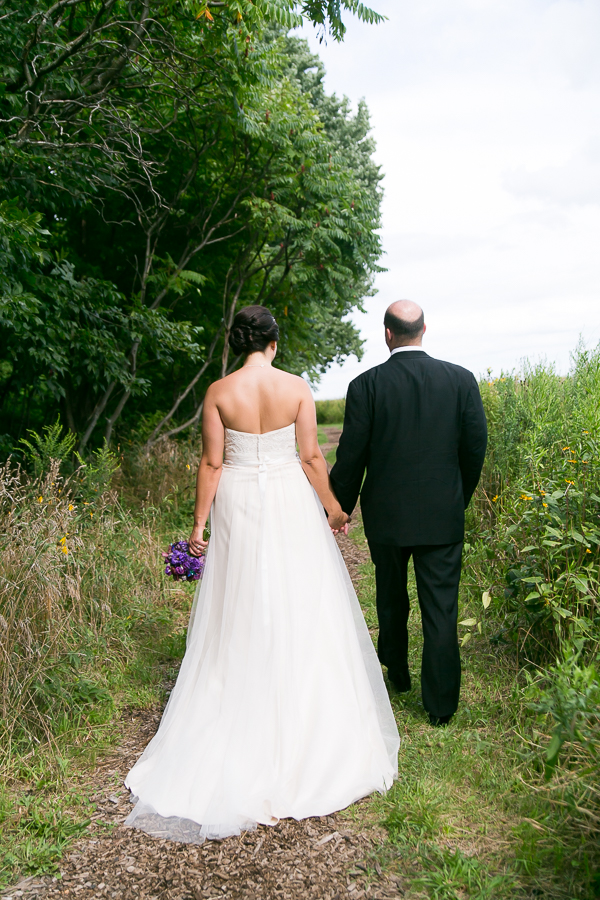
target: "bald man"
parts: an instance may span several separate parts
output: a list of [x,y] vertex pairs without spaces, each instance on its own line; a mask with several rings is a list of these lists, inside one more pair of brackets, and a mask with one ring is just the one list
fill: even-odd
[[377,609],[379,621],[378,655],[393,686],[400,692],[412,689],[408,661],[408,631],[409,598],[407,588],[408,561],[413,558],[424,636],[421,678],[423,703],[432,725],[446,725],[458,707],[461,671],[457,631],[458,594],[464,533],[464,514],[481,474],[487,442],[487,426],[478,386],[472,373],[457,365],[433,359],[422,348],[422,339],[426,329],[423,312],[417,304],[404,300],[392,304],[384,314],[385,340],[390,352],[390,360],[358,376],[348,387],[343,431],[331,476],[332,486],[345,512],[352,513],[360,494],[364,526],[376,572]]

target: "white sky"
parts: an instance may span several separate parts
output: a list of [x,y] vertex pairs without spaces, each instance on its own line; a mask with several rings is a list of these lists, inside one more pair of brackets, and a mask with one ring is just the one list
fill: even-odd
[[353,357],[342,367],[333,367],[323,378],[315,394],[322,398],[342,397],[351,378],[386,359],[382,322],[385,307],[395,299],[410,298],[423,306],[428,327],[423,347],[434,356],[456,362],[481,375],[490,366],[495,374],[517,366],[522,358],[553,360],[563,372],[581,333],[588,346],[600,341],[600,3],[596,0],[373,0],[368,4],[389,17],[380,27],[350,21],[344,43],[319,45],[312,28],[302,31],[326,64],[326,89],[355,101],[364,96],[371,112],[377,159],[385,172],[382,239],[386,253],[381,262],[390,270],[377,278],[378,294],[367,301],[367,314],[353,316],[368,344],[361,364]]

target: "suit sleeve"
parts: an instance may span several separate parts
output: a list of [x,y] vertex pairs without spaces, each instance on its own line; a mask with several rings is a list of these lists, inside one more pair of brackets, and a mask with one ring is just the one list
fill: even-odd
[[354,381],[349,385],[346,401],[343,429],[337,452],[336,461],[330,474],[333,489],[343,509],[347,514],[351,514],[358,500],[368,457],[372,424],[372,416],[364,384]]
[[487,443],[487,423],[479,388],[473,376],[462,417],[459,450],[459,464],[462,477],[465,509],[467,507],[478,483],[483,466]]

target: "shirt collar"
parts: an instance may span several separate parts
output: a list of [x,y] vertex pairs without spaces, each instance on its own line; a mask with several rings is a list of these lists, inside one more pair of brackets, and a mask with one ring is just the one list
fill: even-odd
[[397,347],[391,351],[390,355],[393,355],[397,353],[408,351],[423,351],[422,346],[412,345],[405,346]]

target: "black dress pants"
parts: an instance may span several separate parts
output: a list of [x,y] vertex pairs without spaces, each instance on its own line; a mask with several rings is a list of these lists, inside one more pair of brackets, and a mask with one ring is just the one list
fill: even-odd
[[431,715],[440,717],[454,714],[458,705],[461,676],[460,658],[457,631],[458,593],[462,556],[462,542],[443,545],[428,545],[401,547],[368,542],[375,567],[377,607],[379,623],[378,655],[381,663],[387,667],[390,678],[401,691],[410,689],[410,677],[408,667],[408,631],[409,599],[407,587],[408,561],[413,556],[418,596],[422,618],[424,641],[421,671],[422,694],[424,707]]

